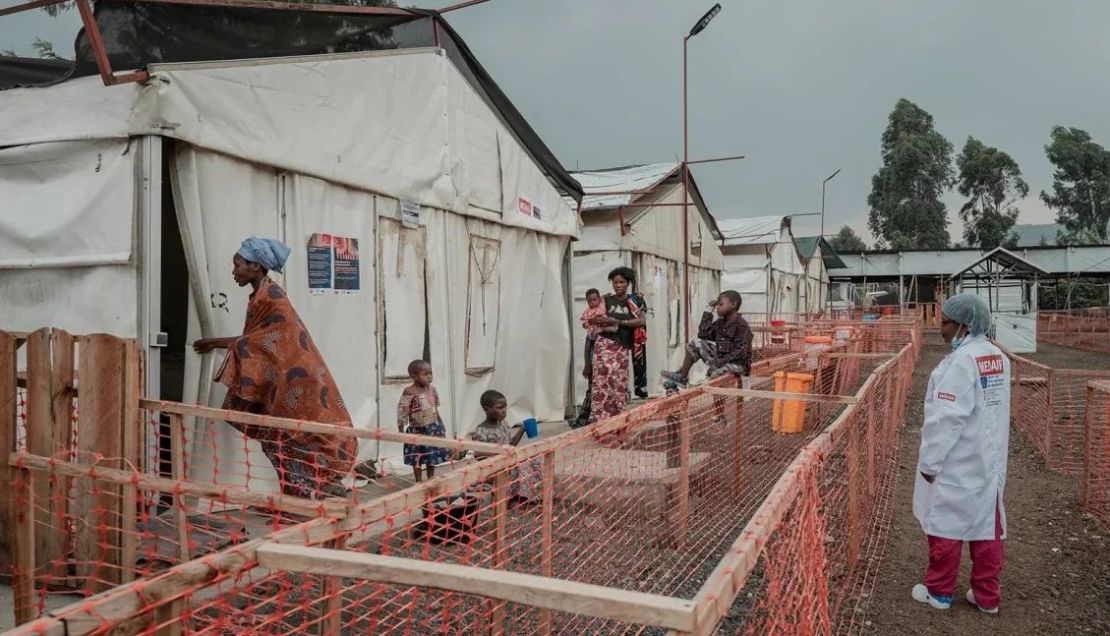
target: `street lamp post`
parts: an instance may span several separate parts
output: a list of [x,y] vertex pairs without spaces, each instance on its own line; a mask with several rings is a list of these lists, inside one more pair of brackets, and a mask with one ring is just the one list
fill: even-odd
[[690,250],[689,233],[689,171],[688,138],[688,41],[693,37],[702,32],[709,24],[722,10],[721,3],[717,3],[701,17],[691,30],[683,39],[683,162],[682,166],[683,178],[683,240],[684,262],[683,278],[684,314],[684,340],[688,342],[690,338],[690,312],[689,254]]
[[821,219],[821,227],[820,236],[824,238],[825,232],[825,195],[827,183],[837,176],[841,171],[841,169],[837,169],[836,171],[822,181]]

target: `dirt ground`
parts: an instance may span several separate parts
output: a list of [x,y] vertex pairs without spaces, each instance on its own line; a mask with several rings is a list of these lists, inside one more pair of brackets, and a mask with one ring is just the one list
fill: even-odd
[[[1078,509],[1077,487],[1074,479],[1048,471],[1043,462],[1016,432],[1011,437],[1006,503],[1009,537],[1006,543],[1006,563],[1002,575],[1002,606],[998,616],[984,615],[962,600],[968,585],[969,560],[965,549],[957,600],[951,609],[939,612],[910,599],[911,587],[922,580],[926,561],[926,542],[911,509],[913,484],[922,418],[922,401],[929,374],[945,353],[945,347],[926,346],[914,375],[914,388],[901,437],[902,459],[897,477],[895,508],[888,543],[863,633],[901,636],[962,634],[1019,636],[1032,635],[1110,634],[1110,530],[1098,526]],[[1038,361],[1075,367],[1106,368],[1108,356],[1046,346]]]
[[1110,355],[1103,353],[1039,343],[1037,353],[1023,355],[1037,362],[1055,368],[1092,369],[1110,369]]

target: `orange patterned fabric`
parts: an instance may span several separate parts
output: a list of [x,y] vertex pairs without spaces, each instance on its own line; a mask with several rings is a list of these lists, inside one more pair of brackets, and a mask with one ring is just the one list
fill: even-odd
[[[229,387],[227,407],[278,417],[304,420],[351,427],[352,423],[337,386],[310,335],[282,289],[267,277],[249,299],[243,335],[230,346],[216,380]],[[290,433],[283,431],[286,442],[302,449],[321,452],[327,459],[328,468],[335,473],[344,473],[349,470],[358,448],[354,438],[338,439],[332,436],[312,433]],[[269,439],[272,435],[262,427],[244,426],[239,429],[255,439]]]

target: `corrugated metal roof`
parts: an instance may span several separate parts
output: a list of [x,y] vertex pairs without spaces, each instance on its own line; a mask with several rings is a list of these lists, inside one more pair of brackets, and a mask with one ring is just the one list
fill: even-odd
[[[584,196],[582,202],[582,210],[616,208],[630,204],[638,195],[632,192],[645,192],[650,190],[679,169],[679,163],[667,162],[588,171],[571,172],[572,177],[576,179],[583,188]],[[622,194],[590,196],[591,192],[627,192],[630,194]]]
[[779,242],[781,227],[786,217],[779,215],[738,219],[719,219],[717,222],[723,237],[725,245],[737,246],[742,245],[759,245]]

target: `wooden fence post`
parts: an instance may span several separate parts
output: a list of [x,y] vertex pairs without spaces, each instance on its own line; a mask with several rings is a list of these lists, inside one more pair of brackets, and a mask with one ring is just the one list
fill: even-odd
[[744,419],[744,400],[743,396],[736,396],[737,416],[732,438],[733,447],[732,451],[733,459],[733,479],[732,488],[734,500],[738,503],[743,501],[744,443],[744,428],[746,423]]
[[[78,462],[94,465],[102,461],[124,457],[124,428],[125,396],[132,393],[127,389],[126,348],[122,340],[106,335],[98,334],[79,338],[79,359]],[[113,526],[134,525],[134,518],[122,517],[123,510],[132,506],[121,506],[121,499],[128,498],[122,486],[98,482],[92,478],[87,488],[79,489],[74,504],[74,514],[79,520],[75,548],[78,577],[86,580],[86,588],[94,592],[103,591],[121,582],[120,571],[123,565],[121,529]],[[108,528],[102,536],[98,536],[97,527],[102,523]],[[115,467],[126,470],[126,465]],[[126,450],[132,450],[129,442]]]
[[[493,531],[492,568],[497,569],[506,569],[508,564],[507,541],[507,525],[510,469],[504,469],[497,473],[493,481],[494,524]],[[496,601],[492,603],[490,632],[491,636],[505,636],[506,601]]]
[[[555,454],[553,450],[543,453],[542,494],[541,545],[541,575],[549,577],[553,576],[553,524],[554,502],[555,464]],[[540,609],[540,635],[549,636],[552,632],[552,618],[550,609]]]
[[[0,488],[5,493],[15,493],[16,470],[8,465],[8,457],[17,449],[18,403],[16,358],[17,342],[15,337],[6,332],[0,331]],[[17,510],[14,496],[0,496],[0,580],[11,576],[14,563],[12,540],[15,531]]]
[[15,623],[19,625],[33,620],[38,614],[34,600],[35,586],[35,486],[32,471],[20,468],[18,482],[22,485],[16,497],[17,503],[17,513],[13,539],[14,564],[13,571],[13,592]]
[[[64,331],[44,328],[29,334],[27,342],[27,387],[26,398],[27,420],[27,449],[29,453],[45,457],[69,460],[72,436],[73,338]],[[63,562],[68,539],[68,504],[70,479],[44,473],[34,480],[38,505],[34,513],[38,529],[36,533],[35,560],[36,566],[64,581],[67,575],[65,565],[59,572],[52,572],[52,565]]]

